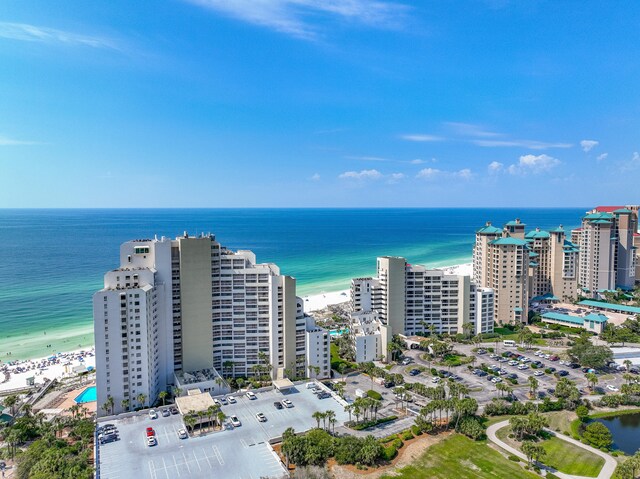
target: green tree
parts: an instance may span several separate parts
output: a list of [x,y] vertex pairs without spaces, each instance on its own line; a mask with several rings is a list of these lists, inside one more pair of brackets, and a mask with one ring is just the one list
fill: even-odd
[[166,391],[160,391],[158,396],[161,401],[162,401],[162,405],[163,407],[165,406],[165,402],[168,395],[168,392]]
[[595,389],[594,388],[597,384],[599,380],[596,374],[590,372],[584,375],[588,383],[591,390]]
[[147,397],[145,394],[141,393],[137,396],[137,400],[140,405],[141,408],[144,407]]
[[612,441],[612,435],[608,428],[603,424],[599,422],[594,422],[586,426],[582,437],[587,440],[591,445],[597,448],[610,448]]
[[544,457],[546,453],[543,447],[531,441],[524,441],[521,447],[522,451],[526,456],[530,465],[534,461],[538,462]]
[[528,380],[530,393],[531,397],[536,397],[536,393],[539,387],[539,382],[536,377],[532,376],[529,376]]
[[121,402],[121,407],[124,411],[128,411],[130,402],[128,399],[123,399]]
[[581,422],[585,422],[587,419],[589,415],[589,411],[587,407],[583,405],[581,405],[577,407],[575,412],[576,412],[577,417],[579,418]]

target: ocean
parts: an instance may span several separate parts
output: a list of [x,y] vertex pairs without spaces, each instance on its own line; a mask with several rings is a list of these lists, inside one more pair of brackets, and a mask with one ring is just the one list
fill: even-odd
[[223,245],[233,249],[250,249],[256,253],[258,261],[278,263],[282,273],[296,277],[299,296],[348,289],[350,278],[375,274],[376,257],[382,255],[403,255],[410,262],[436,267],[464,263],[471,260],[474,231],[490,219],[495,226],[519,217],[529,228],[550,228],[562,224],[568,229],[577,227],[586,208],[504,209],[455,209],[91,209],[0,210],[0,231],[3,237],[0,252],[0,360],[31,358],[93,345],[91,294],[102,287],[103,273],[118,266],[119,245],[126,240],[159,236],[177,237],[187,230],[190,234],[212,232]]

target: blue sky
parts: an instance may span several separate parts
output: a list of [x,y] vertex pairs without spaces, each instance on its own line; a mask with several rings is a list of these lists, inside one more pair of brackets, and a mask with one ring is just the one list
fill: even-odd
[[596,1],[479,0],[459,1],[276,0],[60,1],[3,0],[0,4],[0,207],[111,207],[358,206],[579,206],[638,203],[640,172],[640,40],[640,3],[627,2],[611,5]]

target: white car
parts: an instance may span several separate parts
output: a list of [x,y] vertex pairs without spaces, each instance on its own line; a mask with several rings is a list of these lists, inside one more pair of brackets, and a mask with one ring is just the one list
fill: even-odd
[[528,369],[528,366],[525,364],[521,364],[516,368],[519,370],[524,370]]
[[150,447],[156,445],[156,440],[155,436],[150,436],[148,437],[147,438],[147,446]]
[[502,379],[498,377],[493,377],[495,378],[492,378],[491,382],[496,383],[496,384],[502,382]]
[[229,397],[228,395],[227,400],[229,403],[230,404],[235,404],[237,402],[235,398],[236,397],[230,396]]
[[544,351],[539,350],[535,352],[534,353],[535,356],[539,356],[545,353],[542,352]]
[[431,381],[432,383],[436,383],[440,382],[440,378],[436,376],[437,377],[433,377]]
[[619,392],[619,388],[613,385],[607,385],[607,389],[610,391],[615,392]]
[[266,422],[266,416],[262,413],[260,412],[256,414],[256,417],[259,422]]
[[159,417],[154,409],[151,409],[148,414],[149,414],[150,419],[156,419]]
[[287,399],[285,399],[281,401],[282,405],[286,408],[290,408],[293,407],[293,403],[289,400]]
[[238,418],[238,417],[234,415],[230,417],[230,420],[231,424],[235,427],[239,427],[241,426],[241,422]]
[[545,373],[544,372],[540,370],[536,370],[534,373],[534,376],[543,376]]
[[251,391],[247,391],[246,394],[247,398],[251,400],[253,400],[257,399],[257,396]]
[[187,431],[183,428],[182,428],[177,431],[177,434],[180,439],[186,439],[188,436]]

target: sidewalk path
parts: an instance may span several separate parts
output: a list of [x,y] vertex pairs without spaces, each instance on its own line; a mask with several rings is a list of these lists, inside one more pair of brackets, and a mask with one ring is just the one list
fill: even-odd
[[[596,479],[610,479],[615,471],[618,462],[610,455],[592,447],[584,444],[565,435],[546,429],[545,431],[563,440],[571,443],[603,458],[605,463]],[[488,439],[509,453],[527,461],[526,455],[517,449],[505,443],[497,437],[496,433],[500,429],[509,425],[509,421],[505,420],[498,423],[494,424],[487,429],[487,435]],[[545,469],[562,479],[594,479],[581,476],[568,474],[557,471],[550,467],[539,464],[541,469]]]

